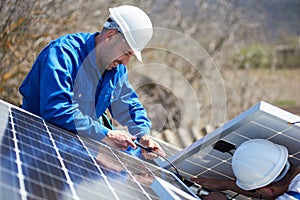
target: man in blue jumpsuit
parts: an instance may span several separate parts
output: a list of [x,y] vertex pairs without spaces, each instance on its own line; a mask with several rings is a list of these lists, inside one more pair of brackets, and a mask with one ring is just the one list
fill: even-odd
[[[138,139],[142,145],[149,147],[159,153],[164,154],[159,144],[149,137],[151,125],[145,110],[139,101],[137,95],[128,81],[128,73],[125,65],[129,62],[130,56],[135,55],[141,62],[141,51],[152,37],[153,29],[149,17],[140,9],[133,6],[126,5],[110,9],[110,16],[100,33],[80,33],[65,35],[51,42],[41,51],[32,68],[20,87],[20,92],[23,97],[23,108],[43,118],[47,121],[72,132],[98,141],[102,141],[113,147],[133,152],[136,146],[132,139]],[[121,130],[111,130],[104,126],[100,119],[107,108],[113,117],[122,125],[128,127],[129,133]],[[158,155],[142,150],[144,157],[150,159],[156,158]]]

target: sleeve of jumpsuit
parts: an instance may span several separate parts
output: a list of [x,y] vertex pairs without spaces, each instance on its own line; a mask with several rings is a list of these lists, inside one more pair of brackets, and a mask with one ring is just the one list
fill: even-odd
[[120,78],[116,84],[116,87],[113,94],[111,105],[109,109],[115,119],[123,126],[127,126],[130,133],[135,136],[139,138],[146,134],[150,134],[151,124],[146,111],[140,102],[136,93],[130,84],[128,80],[128,74],[125,66],[121,65],[119,70],[124,71],[120,74],[124,74]]

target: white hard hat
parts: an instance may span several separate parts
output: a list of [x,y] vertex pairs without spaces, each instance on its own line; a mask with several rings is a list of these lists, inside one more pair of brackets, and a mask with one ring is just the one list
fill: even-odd
[[259,188],[266,186],[274,181],[281,173],[283,171],[287,172],[287,170],[283,170],[288,162],[288,152],[286,148],[281,145],[275,144],[270,141],[262,139],[253,139],[245,142],[240,145],[234,153],[232,160],[232,166],[233,172],[236,178],[236,185],[245,190],[251,190]]
[[131,48],[139,61],[142,61],[141,51],[151,39],[153,34],[153,29],[151,21],[147,14],[144,11],[137,7],[129,5],[122,5],[122,6],[111,8],[109,10],[111,17],[119,26],[128,44]]

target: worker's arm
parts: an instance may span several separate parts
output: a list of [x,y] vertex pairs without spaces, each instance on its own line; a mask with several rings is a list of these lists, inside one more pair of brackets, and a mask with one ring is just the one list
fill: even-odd
[[[106,143],[117,147],[123,149],[129,145],[134,148],[136,147],[132,140],[132,136],[116,131],[111,131],[107,128],[91,117],[83,113],[79,108],[78,102],[74,101],[74,96],[73,87],[76,76],[75,70],[79,69],[73,66],[79,66],[82,64],[73,56],[74,52],[70,49],[60,46],[56,46],[49,49],[43,60],[40,77],[40,89],[41,87],[40,96],[40,104],[41,116],[47,121],[72,132],[77,133],[82,136],[88,137],[98,141],[105,140]],[[95,102],[91,102],[92,105]]]
[[247,191],[240,188],[236,185],[234,180],[221,180],[209,178],[191,178],[190,180],[202,186],[203,187],[213,191],[221,191],[230,190],[237,193],[246,195],[250,197],[260,197],[260,193],[259,195],[256,191]]
[[[125,65],[119,65],[118,69],[121,75],[121,76],[117,83],[112,96],[113,96],[112,100],[111,105],[109,109],[114,119],[116,119],[122,126],[127,126],[130,134],[138,138],[139,142],[146,147],[150,148],[154,151],[163,156],[165,155],[165,153],[157,142],[151,139],[150,135],[151,123],[147,115],[146,111],[140,102],[136,93],[130,84],[128,80],[128,74]],[[153,159],[158,157],[158,155],[150,152],[148,152],[142,149],[142,152],[145,158],[149,159]]]
[[150,134],[151,124],[146,111],[140,102],[137,94],[132,87],[128,80],[128,75],[127,70],[125,66],[121,64],[118,66],[119,76],[120,76],[115,84],[116,85],[113,91],[111,100],[111,104],[109,108],[110,112],[114,119],[115,119],[122,125],[127,127],[130,134],[133,135],[140,139],[143,135]]

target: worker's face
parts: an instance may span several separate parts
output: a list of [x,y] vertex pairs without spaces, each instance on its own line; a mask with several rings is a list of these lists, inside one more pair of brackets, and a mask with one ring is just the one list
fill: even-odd
[[107,39],[104,41],[105,43],[104,47],[101,52],[100,57],[101,66],[106,66],[105,69],[107,70],[111,70],[121,64],[127,65],[130,59],[133,54],[133,52],[124,38],[120,33],[116,31],[114,35],[108,35]]

